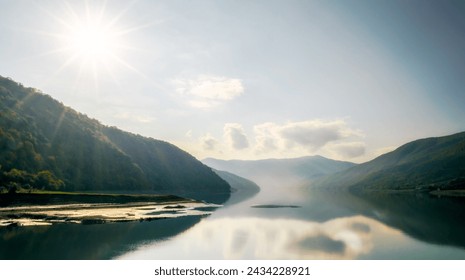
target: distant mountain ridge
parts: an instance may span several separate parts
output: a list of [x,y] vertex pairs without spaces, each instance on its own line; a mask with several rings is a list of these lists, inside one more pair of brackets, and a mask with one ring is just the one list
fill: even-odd
[[465,188],[465,132],[460,132],[452,135],[440,137],[434,137],[413,141],[401,146],[395,150],[380,156],[368,162],[353,167],[322,179],[314,185],[318,187],[343,188],[358,192],[370,190],[413,190],[444,189]]
[[166,193],[215,202],[224,202],[229,197],[230,186],[209,168],[184,151],[169,143],[125,132],[115,127],[108,127],[64,105],[35,89],[25,87],[9,79],[0,76],[0,187],[7,180],[5,173],[14,169],[24,171],[26,175],[46,170],[65,184],[60,189],[71,191],[102,191]]
[[323,176],[333,173],[355,166],[357,164],[351,162],[339,161],[328,159],[321,156],[309,156],[300,158],[284,159],[245,160],[223,160],[208,158],[202,160],[203,163],[215,169],[226,171],[235,174],[253,181],[259,184],[268,180],[267,184],[271,183],[289,185],[307,184]]

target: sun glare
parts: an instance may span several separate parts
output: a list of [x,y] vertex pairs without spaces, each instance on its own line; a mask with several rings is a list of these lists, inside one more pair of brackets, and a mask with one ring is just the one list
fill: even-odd
[[123,69],[128,70],[146,79],[144,74],[133,66],[127,58],[130,51],[141,51],[142,49],[133,45],[134,41],[128,42],[128,36],[133,33],[156,24],[152,22],[139,25],[129,24],[130,17],[128,13],[135,1],[118,7],[113,6],[109,7],[107,1],[89,1],[61,1],[59,5],[52,9],[38,4],[45,14],[54,21],[54,32],[37,30],[38,34],[52,37],[57,47],[39,55],[58,55],[63,59],[63,63],[49,76],[56,77],[65,71],[76,71],[75,87],[85,86],[91,78],[98,92],[99,84],[103,77],[112,79],[116,84],[120,83],[117,75],[121,75]]
[[108,64],[117,58],[119,49],[121,48],[121,39],[118,35],[119,31],[115,27],[108,23],[102,22],[102,19],[94,19],[87,16],[84,20],[77,18],[75,22],[66,26],[66,34],[64,34],[65,42],[65,47],[78,62],[96,64],[103,63]]
[[70,46],[73,52],[79,54],[82,58],[95,60],[96,59],[101,59],[107,56],[111,55],[115,55],[117,45],[116,38],[112,36],[112,32],[97,24],[86,24],[85,26],[80,26],[70,34]]

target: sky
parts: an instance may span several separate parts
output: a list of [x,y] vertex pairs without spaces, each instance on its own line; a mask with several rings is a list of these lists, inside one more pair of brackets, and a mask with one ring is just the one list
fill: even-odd
[[243,0],[151,1],[64,1],[0,0],[0,75],[38,89],[69,106],[105,124],[145,136],[171,142],[198,158],[243,159],[288,158],[315,155],[355,162],[364,162],[410,141],[426,137],[447,135],[465,130],[465,1],[395,0],[386,1],[352,0],[305,1]]

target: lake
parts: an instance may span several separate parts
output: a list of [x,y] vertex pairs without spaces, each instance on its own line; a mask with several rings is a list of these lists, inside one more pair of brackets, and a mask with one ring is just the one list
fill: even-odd
[[7,259],[465,259],[465,204],[463,199],[432,196],[428,194],[391,194],[373,193],[358,197],[345,193],[312,191],[305,188],[271,185],[265,186],[262,182],[260,192],[252,197],[238,201],[233,204],[228,203],[208,216],[189,216],[172,219],[163,219],[146,222],[132,222],[88,225],[72,224],[60,224],[49,226],[39,226],[0,228],[0,259]]

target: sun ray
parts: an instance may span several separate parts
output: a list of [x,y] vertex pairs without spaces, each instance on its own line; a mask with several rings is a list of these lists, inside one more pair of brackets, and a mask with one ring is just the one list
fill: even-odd
[[76,60],[78,56],[76,55],[74,55],[70,57],[55,71],[55,72],[48,76],[50,77],[44,82],[44,85],[46,85],[50,83],[53,80],[66,68],[74,61]]
[[123,66],[130,70],[139,75],[145,79],[149,79],[149,78],[137,69],[119,57],[115,55],[113,55],[114,60],[116,61]]
[[108,62],[104,62],[105,69],[106,71],[113,81],[120,89],[123,88],[119,80],[117,79]]
[[69,48],[60,48],[52,49],[48,51],[28,56],[25,56],[19,59],[20,60],[25,61],[29,61],[38,58],[51,56],[55,55],[59,53],[64,53],[69,50],[67,49]]
[[63,108],[62,112],[61,112],[54,129],[50,138],[50,143],[54,144],[53,143],[57,133],[60,128],[65,116],[66,112],[66,107],[63,107]]
[[81,63],[79,67],[79,69],[74,82],[73,88],[76,92],[78,88],[78,86],[80,83],[82,75],[84,68],[85,68],[83,63]]
[[64,72],[75,71],[75,75],[71,82],[76,94],[85,88],[90,89],[99,95],[103,81],[100,80],[107,78],[120,88],[122,87],[121,80],[118,76],[120,69],[129,71],[146,80],[151,81],[143,72],[138,69],[127,59],[126,54],[130,52],[137,52],[144,53],[149,51],[136,46],[133,42],[125,41],[128,35],[159,24],[165,21],[157,20],[130,25],[124,24],[123,19],[139,0],[124,2],[120,9],[110,12],[108,0],[96,1],[70,1],[66,0],[50,9],[40,3],[34,2],[47,17],[54,26],[52,30],[29,30],[35,34],[53,39],[48,41],[58,46],[33,56],[42,57],[58,54],[65,57],[63,61],[44,82],[46,86]]
[[101,3],[103,3],[100,8],[99,15],[99,19],[103,19],[106,9],[106,8],[108,1],[106,0]]
[[98,97],[100,95],[99,78],[97,67],[97,66],[94,60],[92,63],[93,74],[94,80],[95,91]]
[[24,97],[19,100],[20,101],[15,104],[16,109],[17,108],[21,108],[23,105],[25,103],[31,98],[35,95],[32,92],[28,92]]
[[113,56],[114,60],[118,62],[120,64],[138,75],[145,80],[158,89],[163,90],[164,90],[163,86],[162,86],[154,81],[155,80],[151,79],[144,74],[140,71],[125,61],[119,57],[117,56]]
[[139,1],[137,0],[133,0],[123,9],[115,16],[108,22],[108,26],[114,26],[129,10]]
[[[71,22],[78,22],[80,21],[80,17],[79,16],[75,11],[68,1],[64,1],[64,4],[66,9],[68,13],[68,14],[72,16],[72,18]],[[71,27],[71,26],[72,25],[68,26]]]
[[[49,17],[56,21],[59,25],[64,26],[65,26],[69,27],[69,23],[63,18],[61,18],[58,16],[57,16],[34,1],[32,3],[42,11],[46,13]],[[68,2],[64,1],[65,4],[68,4],[66,3]]]
[[86,13],[87,21],[91,20],[90,10],[89,6],[89,2],[86,0],[84,1],[85,5]]
[[126,35],[126,34],[141,30],[147,28],[157,25],[158,25],[165,21],[159,20],[151,22],[145,24],[137,25],[139,26],[132,27],[125,29],[121,30],[116,34],[119,36]]

